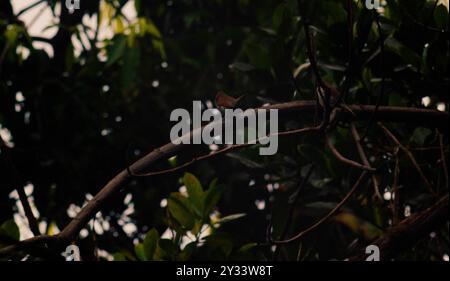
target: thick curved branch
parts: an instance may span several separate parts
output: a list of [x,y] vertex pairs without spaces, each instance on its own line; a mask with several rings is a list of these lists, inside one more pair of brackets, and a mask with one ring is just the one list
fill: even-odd
[[[410,123],[432,127],[441,127],[448,128],[449,113],[435,110],[409,107],[389,106],[379,106],[374,121],[397,122],[401,122]],[[375,105],[363,105],[355,104],[351,105],[347,104],[348,110],[337,108],[335,110],[340,121],[366,121],[370,119],[376,107]],[[306,100],[302,101],[295,101],[271,105],[263,107],[267,109],[275,109],[298,112],[303,115],[308,114],[313,114],[317,108],[316,107],[316,100]]]
[[8,254],[15,251],[26,250],[28,250],[36,246],[51,242],[56,240],[57,236],[39,235],[41,236],[37,236],[24,240],[18,242],[18,243],[11,245],[5,247],[0,249],[0,257]]
[[[164,159],[180,151],[188,145],[184,144],[179,144],[169,143],[154,150],[131,165],[129,169],[125,169],[120,172],[103,187],[94,197],[60,233],[52,238],[57,245],[65,245],[75,240],[79,232],[90,219],[102,208],[103,204],[117,192],[126,187],[132,176],[129,173],[130,168],[135,174],[144,173],[159,160]],[[419,122],[427,122],[431,126],[437,126],[442,123],[448,126],[448,113],[433,110],[413,108],[393,107],[380,106],[378,110],[377,119],[386,121]],[[316,109],[316,101],[312,100],[306,101],[296,101],[271,105],[263,107],[265,109],[278,109],[285,112],[294,111],[303,115],[313,113]],[[362,120],[369,117],[374,110],[374,106],[368,105],[348,105],[355,115],[348,113],[344,111],[338,115],[341,120]],[[34,238],[35,244],[46,240],[45,236],[39,236]],[[189,133],[187,137],[201,133],[201,129],[197,129]],[[297,133],[304,132],[305,128],[294,130]],[[24,246],[28,244],[27,239],[19,243]],[[0,252],[5,253],[6,249],[1,249]],[[277,135],[283,135],[282,131]]]
[[[371,244],[379,246],[380,252],[380,260],[387,260],[394,258],[404,250],[409,249],[415,245],[417,241],[426,236],[437,228],[443,225],[449,218],[449,195],[447,195],[440,199],[437,203],[425,210],[415,214],[402,221],[397,225],[392,227],[381,237]],[[361,252],[349,259],[353,261],[365,260],[366,256],[362,248]]]

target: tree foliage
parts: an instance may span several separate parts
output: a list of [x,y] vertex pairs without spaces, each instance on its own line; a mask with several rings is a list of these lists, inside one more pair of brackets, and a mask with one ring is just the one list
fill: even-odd
[[[191,108],[193,99],[212,102],[219,89],[235,96],[244,94],[259,104],[316,99],[317,80],[307,48],[311,44],[321,79],[346,93],[344,103],[433,109],[448,112],[449,52],[448,25],[448,2],[425,0],[387,0],[379,10],[368,10],[362,1],[326,0],[322,1],[266,0],[161,1],[121,0],[81,1],[81,9],[71,13],[58,0],[46,0],[31,10],[47,6],[58,20],[47,28],[55,32],[49,39],[31,33],[22,19],[30,12],[13,10],[11,1],[0,1],[0,130],[5,143],[0,154],[0,248],[20,239],[13,217],[24,212],[14,190],[29,186],[41,234],[53,235],[66,226],[83,205],[119,172],[135,160],[169,141],[170,113],[175,108]],[[361,143],[370,165],[378,170],[362,183],[347,203],[325,223],[306,236],[286,246],[273,247],[271,241],[290,237],[309,227],[329,212],[349,192],[361,171],[339,161],[327,146],[324,135],[292,135],[280,137],[279,152],[273,156],[259,156],[257,147],[251,146],[196,163],[181,171],[148,177],[136,178],[102,205],[101,211],[80,233],[75,243],[80,246],[83,259],[94,259],[96,250],[107,252],[102,256],[122,260],[315,260],[344,259],[381,236],[406,217],[433,205],[441,195],[448,194],[448,118],[437,123],[404,121],[384,124],[406,150],[402,148],[374,121],[374,117],[356,121],[355,126],[362,138]],[[396,254],[399,259],[441,260],[448,251],[448,222],[435,228],[432,235],[424,237],[411,248]],[[361,161],[349,123],[343,119],[328,131],[330,140],[343,156]],[[207,146],[195,146],[153,165],[152,170],[162,170],[188,162],[194,157],[211,152]],[[310,126],[322,118],[318,112],[305,114],[288,112],[281,118],[280,131]],[[20,259],[26,254],[16,250],[5,258]],[[374,180],[379,183],[381,199],[374,195]],[[136,16],[129,19],[124,7],[136,11]],[[99,37],[102,29],[109,29],[110,35]],[[292,220],[286,224],[292,208]],[[33,254],[29,259],[43,258]],[[304,27],[309,29],[310,42]]]

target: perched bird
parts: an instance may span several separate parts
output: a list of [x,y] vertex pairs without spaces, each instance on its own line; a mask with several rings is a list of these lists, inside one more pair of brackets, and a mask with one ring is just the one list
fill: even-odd
[[239,103],[244,97],[244,95],[241,96],[237,98],[232,97],[228,95],[222,91],[219,91],[216,95],[215,100],[216,106],[221,109],[233,109],[237,107]]

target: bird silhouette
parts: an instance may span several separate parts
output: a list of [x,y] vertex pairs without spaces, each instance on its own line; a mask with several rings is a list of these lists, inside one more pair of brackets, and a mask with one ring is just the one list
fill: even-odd
[[237,107],[239,103],[244,97],[245,95],[239,96],[241,97],[235,98],[233,97],[228,95],[222,91],[219,91],[216,95],[215,100],[216,106],[221,109],[233,109]]

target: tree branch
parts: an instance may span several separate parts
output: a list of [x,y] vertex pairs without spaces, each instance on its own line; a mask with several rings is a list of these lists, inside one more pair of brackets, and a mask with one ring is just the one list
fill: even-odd
[[[381,237],[371,244],[379,246],[380,251],[380,260],[388,260],[395,257],[404,250],[409,249],[414,246],[416,242],[446,222],[449,217],[449,194],[440,199],[437,203],[425,210],[415,214],[402,221],[397,225],[392,227]],[[354,261],[361,260],[365,260],[366,256],[362,248],[359,253],[348,260]]]
[[37,236],[24,240],[18,242],[18,243],[11,245],[5,247],[0,249],[0,257],[8,254],[15,251],[25,250],[29,250],[39,245],[46,244],[44,243],[55,241],[57,237],[58,236],[39,235],[41,236]]
[[274,244],[284,244],[292,242],[301,238],[304,236],[317,228],[325,222],[335,214],[348,200],[353,194],[356,190],[357,188],[365,178],[368,173],[367,171],[363,171],[362,173],[351,189],[346,195],[329,213],[314,224],[291,238],[285,240],[273,241]]
[[[432,127],[439,127],[448,128],[449,113],[430,109],[408,107],[388,106],[380,106],[375,117],[375,121],[398,122],[403,122],[424,125]],[[340,121],[358,121],[369,120],[375,110],[375,105],[364,105],[354,104],[352,105],[347,105],[351,112],[338,108],[335,109]],[[316,101],[310,100],[306,100],[302,101],[295,101],[271,105],[263,107],[267,109],[275,109],[291,111],[297,111],[303,115],[310,113],[314,113],[316,109]]]
[[385,127],[382,123],[378,123],[378,125],[393,142],[406,154],[424,182],[431,194],[436,195],[438,195],[436,193],[433,189],[430,182],[428,180],[424,174],[424,173],[417,162],[414,156],[409,149],[402,144],[401,143],[390,130]]
[[385,37],[383,34],[380,21],[380,15],[378,11],[374,10],[375,19],[379,36],[378,41],[380,52],[380,67],[382,71],[381,76],[381,84],[379,94],[378,92],[375,108],[370,119],[369,120],[363,135],[363,140],[369,131],[373,123],[378,112],[378,110],[382,102],[384,96],[385,88],[386,77],[386,73],[384,65],[385,52],[384,48],[385,42]]
[[21,178],[20,175],[15,166],[12,158],[10,148],[6,144],[0,135],[0,149],[4,151],[5,157],[5,161],[10,165],[12,182],[17,192],[20,201],[22,206],[29,225],[30,229],[35,236],[39,236],[40,233],[37,220],[34,215],[24,188],[24,182]]
[[394,172],[393,178],[392,189],[394,198],[393,199],[393,205],[392,209],[393,213],[393,225],[396,225],[399,221],[399,205],[400,201],[399,186],[399,172],[400,174],[399,167],[399,160],[398,153],[396,153],[395,156],[395,162],[394,169],[393,174]]
[[[370,162],[369,161],[366,155],[361,143],[361,139],[354,122],[351,122],[350,126],[352,134],[353,137],[356,145],[357,150],[361,160],[365,166],[371,168]],[[379,200],[383,200],[382,196],[379,190],[380,183],[379,183],[378,179],[375,174],[372,174],[371,176],[374,189],[375,195]]]
[[449,187],[449,177],[448,170],[446,162],[444,147],[444,143],[443,136],[444,135],[440,134],[439,135],[440,150],[442,166],[444,174],[444,175],[446,187],[447,191]]
[[[175,144],[171,142],[154,150],[132,164],[129,169],[125,169],[120,172],[105,185],[81,210],[73,220],[57,235],[51,238],[56,246],[66,245],[75,239],[82,228],[101,208],[106,201],[121,189],[125,188],[132,176],[128,171],[131,170],[137,174],[143,173],[156,162],[180,151],[188,145],[184,144]],[[441,124],[448,126],[448,113],[433,110],[413,108],[379,106],[377,118],[384,121],[421,122],[426,121],[431,126],[435,126]],[[312,100],[307,101],[296,101],[266,106],[259,109],[278,109],[285,112],[294,111],[304,115],[310,113],[314,113],[316,109],[316,102]],[[347,113],[344,111],[338,116],[344,120],[361,120],[370,116],[374,110],[374,106],[368,105],[349,105],[354,114]],[[305,132],[319,132],[318,127],[304,128],[293,130],[288,134]],[[33,243],[41,243],[49,239],[47,236],[34,237]],[[192,131],[182,138],[190,138],[192,135],[201,133],[201,128]],[[24,240],[18,243],[24,245],[28,245],[28,240]],[[5,247],[4,249],[0,249],[0,253],[9,252]],[[14,251],[14,247],[8,246],[9,251]],[[277,135],[287,134],[286,132],[281,132]]]
[[[307,183],[314,169],[314,164],[312,164],[309,168],[305,176],[300,182],[295,192],[290,198],[289,203],[288,201],[289,207],[288,215],[286,221],[286,222],[283,229],[281,233],[280,240],[284,240],[286,237],[289,231],[292,221],[295,208],[300,197],[300,192]],[[277,246],[273,256],[274,260],[276,260],[278,256],[281,246]]]
[[335,148],[330,139],[328,135],[326,135],[325,138],[326,145],[330,150],[332,153],[336,158],[338,160],[352,167],[372,172],[376,171],[377,170],[367,165],[363,165],[359,163],[349,159],[340,154],[340,152]]

